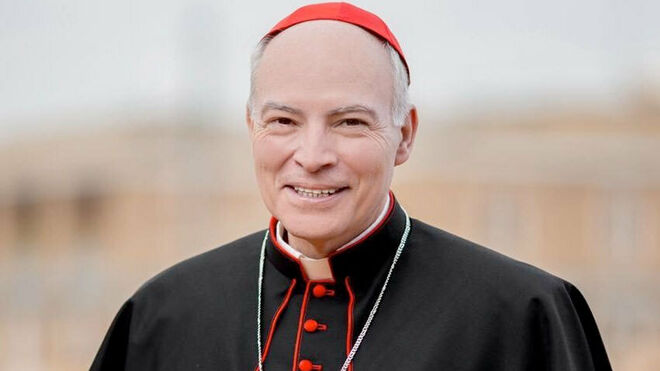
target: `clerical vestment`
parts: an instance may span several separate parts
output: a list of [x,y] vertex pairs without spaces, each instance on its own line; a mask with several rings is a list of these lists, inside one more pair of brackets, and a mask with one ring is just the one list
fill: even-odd
[[[584,298],[572,284],[527,264],[519,262],[416,220],[412,218],[410,233],[372,323],[351,365],[352,371],[403,370],[504,370],[611,370],[609,362],[594,319]],[[261,231],[175,265],[148,281],[123,305],[112,324],[92,365],[91,370],[232,370],[251,371],[257,369],[257,290],[259,257],[265,231]],[[276,219],[271,221],[264,268],[261,331],[263,368],[268,371],[295,370],[339,370],[362,328],[382,287],[405,228],[406,215],[395,200],[381,224],[361,240],[329,257],[332,279],[309,280],[299,261],[278,246],[275,236]]]

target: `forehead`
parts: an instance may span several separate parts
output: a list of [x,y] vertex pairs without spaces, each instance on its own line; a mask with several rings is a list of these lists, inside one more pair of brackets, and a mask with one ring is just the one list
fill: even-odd
[[342,104],[391,104],[393,84],[393,76],[389,53],[377,37],[357,26],[338,21],[322,20],[302,23],[291,27],[276,36],[265,49],[255,73],[255,92],[257,103],[269,100],[299,100],[315,102],[326,100],[343,100]]

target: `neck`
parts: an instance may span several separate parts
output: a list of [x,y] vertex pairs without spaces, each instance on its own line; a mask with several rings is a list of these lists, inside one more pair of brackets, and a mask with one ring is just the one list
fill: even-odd
[[363,237],[374,229],[381,220],[387,216],[387,211],[390,205],[390,198],[389,193],[382,204],[377,208],[368,222],[358,227],[355,232],[347,236],[339,236],[338,238],[324,239],[308,239],[288,233],[288,244],[294,249],[298,251],[308,258],[317,259],[321,259],[326,257],[335,251]]
[[297,237],[290,234],[288,236],[288,242],[292,247],[300,252],[307,257],[314,259],[320,259],[326,257],[343,245],[344,244],[323,240],[316,241]]

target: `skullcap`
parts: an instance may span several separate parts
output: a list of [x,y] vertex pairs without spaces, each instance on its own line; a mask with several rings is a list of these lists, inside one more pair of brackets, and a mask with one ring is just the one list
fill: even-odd
[[376,15],[346,2],[331,2],[327,3],[323,3],[307,5],[299,8],[276,24],[264,37],[270,37],[274,36],[290,27],[300,23],[316,20],[335,20],[352,24],[360,27],[370,32],[380,38],[388,42],[397,52],[406,68],[409,83],[410,81],[410,75],[409,68],[401,48],[397,40],[383,20]]

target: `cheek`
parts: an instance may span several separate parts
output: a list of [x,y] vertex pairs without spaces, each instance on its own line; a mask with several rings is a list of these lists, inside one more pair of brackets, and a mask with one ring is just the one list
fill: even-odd
[[267,173],[277,171],[284,163],[288,157],[288,151],[286,143],[280,138],[269,136],[263,136],[265,137],[255,138],[253,142],[253,154],[255,166],[258,175],[264,175]]
[[[344,153],[344,161],[359,178],[361,183],[370,184],[370,187],[376,187],[380,188],[378,183],[382,182],[387,183],[387,179],[391,176],[391,170],[393,162],[393,152],[389,146],[384,146],[382,142],[375,141],[370,138],[364,138],[364,140],[357,141],[350,146],[345,146],[342,152]],[[382,184],[386,187],[390,185]]]
[[252,144],[252,153],[257,169],[265,168],[269,168],[273,164],[277,162],[278,153],[280,153],[279,147],[276,141],[269,137],[263,137],[259,138],[255,138]]

